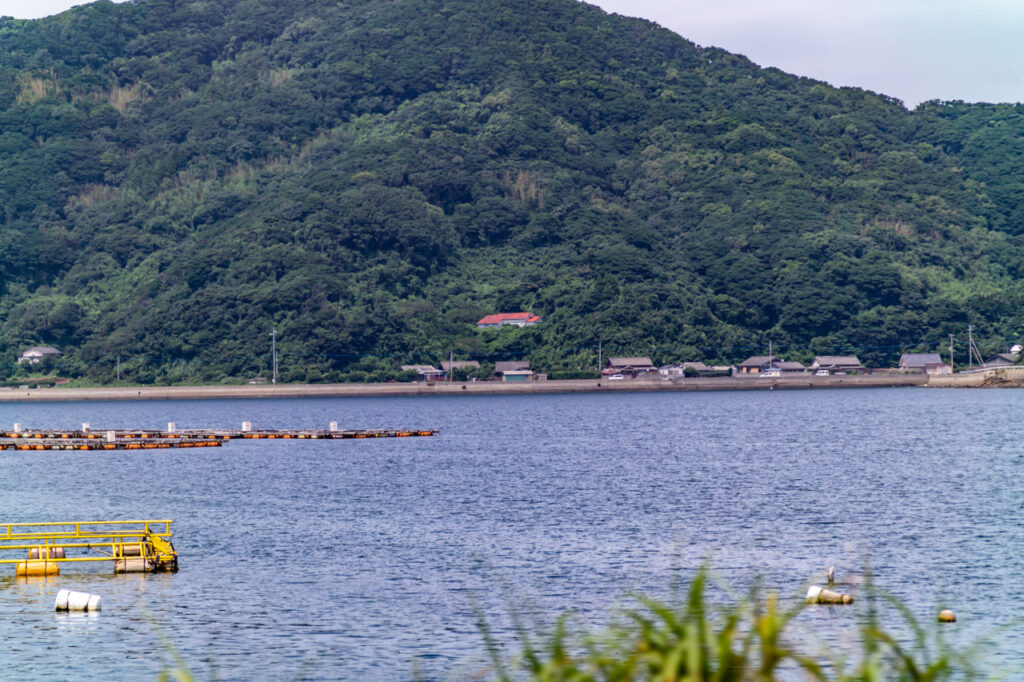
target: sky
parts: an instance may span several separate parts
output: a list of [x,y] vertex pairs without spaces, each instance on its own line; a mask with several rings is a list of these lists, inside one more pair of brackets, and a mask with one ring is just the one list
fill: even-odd
[[[1019,0],[589,0],[607,11],[649,19],[700,45],[718,47],[741,54],[762,66],[773,66],[794,74],[810,77],[836,85],[861,87],[900,99],[909,107],[931,99],[1000,102],[1024,102],[1024,3]],[[0,0],[0,14],[22,18],[36,18],[65,10],[83,0]]]

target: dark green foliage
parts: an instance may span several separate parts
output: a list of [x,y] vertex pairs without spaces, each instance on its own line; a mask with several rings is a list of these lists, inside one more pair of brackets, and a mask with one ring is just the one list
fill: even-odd
[[[794,77],[715,49],[703,49],[649,23],[610,15],[571,0],[426,0],[142,0],[132,3],[97,2],[48,19],[0,23],[0,309],[7,314],[0,341],[8,366],[26,345],[50,343],[64,350],[62,373],[109,381],[118,355],[131,381],[222,381],[269,372],[269,330],[277,328],[284,381],[401,378],[400,364],[440,362],[451,351],[486,362],[529,356],[535,369],[556,377],[591,376],[599,341],[609,354],[645,354],[660,360],[735,361],[762,350],[769,338],[790,356],[856,351],[869,364],[892,365],[902,350],[934,350],[972,323],[987,351],[1004,351],[1024,326],[1024,183],[1024,107],[929,102],[911,113],[889,98]],[[523,330],[478,331],[472,323],[485,313],[520,310],[542,314],[543,325]]]

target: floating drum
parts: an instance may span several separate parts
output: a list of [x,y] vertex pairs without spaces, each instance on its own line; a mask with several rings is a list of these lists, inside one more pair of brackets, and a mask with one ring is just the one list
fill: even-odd
[[[48,557],[52,558],[65,559],[65,551],[63,547],[50,547],[47,552]],[[29,551],[29,559],[40,559],[40,548],[31,548]]]
[[120,556],[127,557],[137,557],[142,555],[141,546],[137,544],[127,544],[122,546]]
[[58,592],[55,603],[55,611],[100,611],[100,596],[87,593],[63,589]]
[[144,558],[115,559],[114,568],[114,574],[125,573],[130,573],[151,572],[155,569],[152,561]]
[[21,561],[16,564],[16,576],[21,577],[55,576],[60,574],[58,564],[52,561],[49,561],[45,560],[25,561]]

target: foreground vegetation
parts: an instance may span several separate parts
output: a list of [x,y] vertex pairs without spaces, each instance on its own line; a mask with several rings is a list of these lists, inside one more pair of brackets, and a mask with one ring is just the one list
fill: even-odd
[[[901,351],[939,349],[955,333],[964,358],[963,332],[972,324],[985,354],[1008,349],[1024,325],[1024,107],[929,102],[910,112],[892,98],[759,68],[741,56],[695,45],[648,22],[615,16],[573,0],[145,0],[123,4],[103,0],[39,21],[0,19],[0,188],[0,374],[17,372],[14,359],[29,344],[55,345],[65,354],[52,373],[105,384],[120,375],[132,382],[213,382],[268,374],[271,330],[277,329],[282,382],[390,378],[402,364],[457,358],[491,361],[529,357],[535,369],[557,377],[595,368],[598,343],[607,355],[651,355],[655,361],[735,362],[773,346],[790,360],[854,351],[870,366],[893,366]],[[543,324],[520,330],[477,330],[473,323],[486,313],[520,310],[541,314]]]
[[[939,628],[956,628],[952,625],[925,628],[898,600],[878,593],[869,582],[866,587],[867,609],[862,615],[849,606],[817,606],[842,610],[852,620],[859,620],[857,651],[850,651],[851,641],[842,643],[842,650],[826,648],[824,642],[793,623],[805,606],[782,611],[777,596],[762,597],[757,586],[730,606],[718,607],[709,596],[709,571],[703,568],[695,575],[686,593],[668,603],[638,595],[633,607],[623,610],[612,624],[596,632],[587,632],[571,613],[561,616],[549,633],[530,628],[522,612],[514,607],[511,614],[520,648],[511,653],[498,643],[485,616],[477,607],[478,624],[490,662],[488,666],[470,666],[454,674],[451,679],[487,679],[502,682],[529,679],[539,682],[626,682],[644,680],[664,682],[767,682],[773,680],[805,680],[821,682],[931,682],[1013,678],[1014,668],[1003,668],[997,678],[985,660],[986,641],[956,650],[946,645]],[[172,662],[158,676],[159,680],[193,681],[193,672],[162,632],[164,658]],[[883,608],[889,625],[880,624]],[[322,669],[329,676],[342,671]],[[302,671],[294,679],[307,679]]]
[[[773,680],[813,680],[839,682],[925,681],[981,679],[978,647],[958,652],[950,650],[934,632],[927,631],[897,602],[889,600],[894,612],[904,616],[905,637],[881,627],[875,595],[859,631],[861,651],[858,657],[826,652],[814,655],[814,645],[791,624],[802,608],[782,612],[776,596],[760,599],[756,590],[746,599],[724,609],[714,609],[707,595],[708,572],[702,570],[694,579],[680,606],[643,598],[612,625],[597,633],[571,632],[572,619],[564,615],[547,637],[532,636],[517,617],[521,650],[511,659],[505,657],[481,617],[481,625],[493,666],[489,677],[504,681],[524,678],[547,682],[574,680],[649,680],[689,682],[749,682]],[[849,609],[853,607],[819,607]]]

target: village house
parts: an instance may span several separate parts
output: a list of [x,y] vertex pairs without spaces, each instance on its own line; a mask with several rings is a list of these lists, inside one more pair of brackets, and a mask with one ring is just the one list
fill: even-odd
[[984,363],[983,367],[988,368],[996,368],[1012,366],[1016,365],[1023,347],[1018,344],[1013,344],[1008,352],[996,354],[994,357]]
[[671,378],[674,377],[695,376],[702,377],[709,376],[717,372],[702,362],[684,362],[679,364],[669,364],[658,368],[659,374],[663,377]]
[[430,365],[402,365],[400,369],[404,372],[415,371],[420,379],[426,381],[432,381],[440,379],[444,377],[445,372]]
[[807,372],[807,368],[799,362],[793,361],[781,361],[773,363],[773,369],[782,375],[801,374]]
[[477,323],[477,328],[487,328],[507,326],[511,326],[522,327],[535,325],[541,321],[541,317],[530,312],[518,312],[516,313],[501,313],[488,315],[480,319]]
[[62,353],[58,349],[48,346],[37,346],[29,348],[22,353],[18,360],[19,363],[28,363],[32,365],[38,364],[45,359],[55,359],[61,357]]
[[741,375],[754,374],[758,374],[766,372],[771,364],[779,358],[772,356],[752,356],[736,366],[736,373]]
[[689,373],[691,376],[694,372],[699,377],[704,377],[713,375],[717,373],[721,373],[728,370],[728,368],[718,367],[708,367],[705,363],[697,361],[699,362],[684,362],[681,366],[685,375]]
[[830,374],[846,374],[867,371],[856,356],[815,356],[814,360],[810,366],[810,370],[815,372],[826,371]]
[[681,377],[684,375],[684,370],[681,364],[667,364],[669,365],[664,365],[658,368],[658,372],[661,376],[666,378]]
[[453,376],[453,370],[462,370],[467,373],[480,369],[480,362],[473,360],[468,361],[442,361],[441,365],[445,378],[451,379]]
[[528,360],[519,360],[517,361],[499,361],[495,363],[495,368],[494,375],[504,381],[510,382],[527,381],[533,378],[533,374]]
[[737,366],[735,374],[746,375],[757,375],[766,374],[770,376],[786,375],[807,372],[807,368],[800,363],[793,361],[784,361],[780,356],[752,356]]
[[982,366],[987,369],[992,368],[998,368],[1012,366],[1016,365],[1019,354],[1011,353],[999,353],[986,362]]
[[443,370],[447,373],[454,369],[458,369],[473,370],[480,369],[480,362],[473,360],[469,361],[442,361],[441,364]]
[[898,367],[901,371],[910,373],[919,372],[923,372],[929,374],[951,374],[952,372],[950,365],[943,362],[939,354],[935,353],[918,353],[916,354],[902,354],[900,358]]
[[652,363],[649,357],[639,356],[631,357],[610,357],[606,362],[605,368],[602,372],[603,375],[620,375],[624,378],[629,378],[634,379],[646,375],[656,373],[659,371]]

